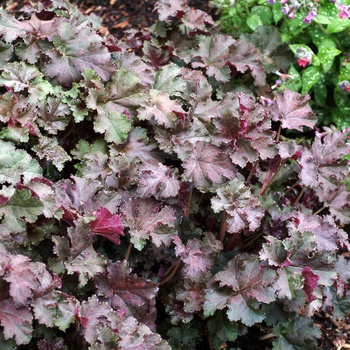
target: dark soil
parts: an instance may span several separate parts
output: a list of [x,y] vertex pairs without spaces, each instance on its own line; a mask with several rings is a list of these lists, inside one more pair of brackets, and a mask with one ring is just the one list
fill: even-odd
[[[93,13],[102,18],[103,24],[100,30],[103,35],[111,34],[119,39],[123,39],[127,30],[132,29],[147,29],[157,20],[157,15],[153,10],[156,0],[76,0],[71,2],[77,4],[86,14]],[[314,317],[315,324],[319,327],[322,332],[322,337],[319,342],[319,347],[324,350],[335,350],[350,349],[350,317],[340,321],[336,321],[329,315],[320,311]],[[236,349],[247,350],[272,350],[272,345],[273,335],[268,328],[257,325],[257,327],[251,327],[247,335],[241,337],[231,346]],[[205,11],[212,16],[214,20],[218,19],[218,14],[215,9],[211,8],[208,0],[189,0],[189,6]],[[8,1],[0,1],[0,6],[5,9],[14,12],[18,11],[27,0],[10,0]]]

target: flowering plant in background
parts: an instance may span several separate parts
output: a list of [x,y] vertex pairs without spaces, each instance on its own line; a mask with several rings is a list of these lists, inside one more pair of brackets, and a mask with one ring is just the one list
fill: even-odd
[[[346,0],[321,0],[317,1],[297,0],[253,0],[243,1],[239,0],[231,7],[221,4],[220,10],[221,16],[219,22],[221,28],[235,37],[244,37],[256,43],[257,32],[274,31],[274,37],[270,37],[272,41],[280,40],[285,43],[293,54],[288,67],[282,66],[280,62],[270,55],[268,49],[265,53],[267,65],[277,65],[276,70],[294,77],[282,84],[278,83],[279,78],[274,74],[270,75],[270,79],[277,80],[274,86],[282,91],[286,88],[306,94],[311,96],[310,104],[318,117],[320,125],[334,124],[340,128],[346,128],[350,126],[350,106],[349,89],[345,87],[344,81],[350,81],[350,62],[349,58],[350,48],[350,2]],[[212,6],[216,6],[217,0],[212,0]],[[261,27],[266,29],[257,29]]]

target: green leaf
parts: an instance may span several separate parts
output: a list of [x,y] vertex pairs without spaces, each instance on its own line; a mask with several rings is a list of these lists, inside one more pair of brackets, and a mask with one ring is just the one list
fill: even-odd
[[23,175],[24,184],[27,184],[31,179],[35,177],[42,176],[42,170],[40,166],[36,160],[32,159],[30,155],[26,151],[22,150],[17,150],[12,143],[0,140],[0,183],[8,182],[14,184],[18,182]]
[[90,245],[71,261],[64,263],[68,274],[78,273],[79,279],[79,287],[85,286],[89,279],[91,279],[97,274],[105,272],[106,262],[99,254],[97,254],[92,245]]
[[[44,208],[43,204],[35,197],[33,197],[30,191],[25,189],[20,190],[16,190],[13,195],[9,199],[6,204],[0,207],[0,215],[3,214],[4,218],[2,224],[6,226],[10,232],[14,232],[14,233],[22,231],[24,221],[26,222],[32,223],[36,221],[37,217],[41,214]],[[1,196],[4,190],[1,190]]]
[[[250,28],[254,31],[256,30],[258,26],[266,25],[267,26],[271,25],[273,21],[273,18],[272,13],[270,8],[266,6],[254,6],[251,10],[251,16],[247,19],[247,23]],[[251,23],[252,25],[249,24]]]
[[295,315],[293,319],[286,323],[278,323],[273,329],[273,333],[278,337],[273,343],[273,350],[312,350],[317,349],[317,339],[321,336],[321,332],[318,327],[317,328],[312,320],[303,318]]
[[247,24],[251,30],[256,31],[256,30],[258,27],[263,25],[263,23],[260,16],[256,14],[252,14],[252,15],[248,17],[247,22]]
[[[0,65],[2,66],[6,64],[10,59],[12,57],[13,51],[13,46],[9,44],[0,43]],[[1,342],[0,344],[1,346]]]
[[314,98],[316,102],[322,104],[326,104],[326,102],[328,91],[326,83],[327,80],[323,74],[320,79],[313,87],[314,94]]
[[56,166],[59,171],[63,171],[64,163],[71,160],[71,158],[64,149],[60,146],[58,141],[56,137],[40,137],[38,145],[34,146],[33,149],[37,155],[41,159],[46,159],[52,162]]
[[223,311],[219,311],[215,313],[214,318],[211,318],[207,321],[207,325],[209,333],[213,341],[215,348],[219,349],[224,342],[228,341],[232,341],[236,340],[239,332],[238,327],[238,323],[229,321],[227,317]]
[[330,34],[342,32],[350,26],[350,22],[348,18],[341,19],[337,17],[330,22],[327,27],[327,32]]
[[273,18],[276,25],[282,19],[284,15],[282,11],[281,12],[281,7],[282,7],[280,2],[275,2],[277,3],[273,5],[272,10]]
[[293,91],[297,92],[301,89],[303,85],[300,74],[296,68],[292,65],[289,70],[287,74],[293,77],[289,80],[288,79],[287,88]]
[[304,94],[308,93],[313,86],[320,80],[323,74],[322,73],[319,67],[311,66],[310,66],[303,71],[302,76],[302,81],[303,85],[301,93],[304,95]]
[[156,90],[161,90],[159,91],[167,92],[171,96],[181,96],[187,85],[185,80],[181,77],[182,69],[177,64],[171,63],[159,69],[156,74],[154,84],[152,88]]
[[105,110],[97,114],[94,124],[94,131],[101,133],[105,133],[105,138],[107,142],[118,144],[125,142],[127,138],[128,134],[131,129],[131,124],[127,116],[123,114],[117,112]]
[[337,86],[334,90],[334,99],[337,107],[340,111],[342,113],[346,115],[350,115],[350,106],[349,93],[342,91],[342,89],[341,88]]
[[24,142],[28,142],[29,140],[29,133],[28,129],[16,126],[17,125],[13,126],[9,126],[5,127],[0,131],[0,138],[9,141],[16,143]]
[[324,43],[322,42],[328,41],[328,40],[332,41],[334,40],[330,39],[328,35],[318,26],[310,26],[307,28],[307,32],[311,37],[314,44],[319,47]]
[[332,67],[333,66],[334,58],[340,54],[341,54],[341,51],[334,47],[326,46],[322,46],[319,50],[317,55],[321,62],[323,70],[324,73],[328,72]]
[[339,19],[338,16],[338,11],[336,7],[333,3],[325,3],[319,7],[317,17],[315,20],[316,23],[323,24],[329,24],[335,20]]
[[340,129],[350,128],[350,114],[343,114],[339,108],[333,108],[332,111],[332,120],[336,126]]

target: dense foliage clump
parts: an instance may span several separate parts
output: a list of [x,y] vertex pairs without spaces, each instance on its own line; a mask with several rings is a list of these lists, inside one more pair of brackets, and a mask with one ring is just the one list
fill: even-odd
[[326,310],[341,318],[348,310],[349,261],[340,253],[348,252],[349,196],[344,183],[348,174],[349,134],[334,127],[316,127],[317,117],[309,105],[309,97],[288,89],[281,91],[270,88],[271,73],[288,65],[291,57],[282,41],[266,42],[264,29],[249,37],[234,38],[217,32],[212,19],[203,11],[190,9],[184,1],[158,1],[155,8],[160,20],[147,32],[130,31],[125,42],[99,35],[99,18],[83,15],[74,5],[62,0],[51,0],[26,5],[17,18],[4,11],[0,12],[1,55],[0,138],[0,272],[1,294],[0,303],[1,349],[23,348],[32,349],[157,349],[229,348],[253,326],[261,324],[273,334],[273,349],[315,349],[320,332],[311,319],[317,310]]

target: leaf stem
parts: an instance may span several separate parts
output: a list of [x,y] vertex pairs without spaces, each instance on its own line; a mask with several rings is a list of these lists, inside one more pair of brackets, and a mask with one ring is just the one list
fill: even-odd
[[265,335],[259,337],[259,340],[267,340],[275,337],[275,334],[271,333],[269,333]]
[[186,212],[186,216],[188,219],[190,215],[191,205],[193,194],[193,186],[190,191],[187,205]]
[[328,207],[324,206],[322,207],[315,212],[314,211],[314,215],[317,215],[325,209]]
[[299,184],[299,181],[297,181],[285,191],[285,195],[286,195],[292,190]]
[[219,236],[219,240],[223,243],[225,239],[225,235],[227,226],[227,213],[225,209],[224,210],[222,213],[220,228]]
[[293,201],[292,206],[292,207],[297,206],[295,205],[299,202],[303,195],[305,191],[306,187],[305,185],[304,185],[301,190],[297,198]]
[[286,163],[287,159],[283,159],[280,164],[279,168],[277,170],[273,175],[269,181],[265,188],[260,194],[261,195],[263,195],[269,187],[281,170]]
[[246,183],[250,183],[253,176],[256,170],[257,165],[258,163],[258,159],[253,165],[251,170],[250,171],[250,172],[246,181]]
[[248,241],[244,246],[243,249],[244,250],[247,248],[258,239],[263,235],[263,231],[260,232],[255,235],[250,239]]
[[130,242],[127,249],[124,259],[125,260],[127,261],[129,258],[130,254],[133,244]]
[[276,138],[276,142],[279,142],[281,134],[282,126],[280,122],[279,125],[279,126]]
[[166,272],[164,275],[167,275],[171,270],[171,272],[167,278],[160,282],[159,286],[161,286],[165,284],[171,280],[174,276],[179,268],[182,262],[182,260],[180,259],[174,263]]

